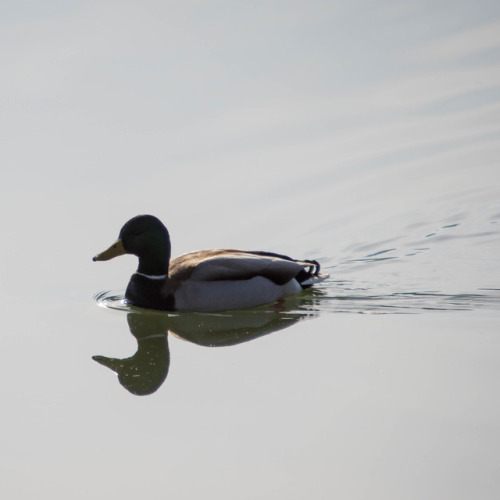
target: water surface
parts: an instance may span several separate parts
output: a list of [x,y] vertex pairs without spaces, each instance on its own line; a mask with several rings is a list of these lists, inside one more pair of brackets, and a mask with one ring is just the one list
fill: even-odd
[[[171,5],[150,1],[116,5],[107,1],[38,7],[15,4],[2,17],[1,39],[7,59],[2,71],[2,231],[0,289],[3,317],[1,497],[12,499],[165,498],[272,499],[495,499],[499,498],[500,403],[498,397],[500,342],[500,121],[500,10],[489,2],[424,4],[292,2],[211,3],[193,2]],[[115,240],[124,221],[141,212],[161,217],[171,233],[174,256],[194,249],[224,247],[281,252],[299,258],[318,258],[331,279],[297,297],[251,310],[210,315],[149,313],[129,307],[120,300],[136,262],[131,256],[96,264],[90,258]]]

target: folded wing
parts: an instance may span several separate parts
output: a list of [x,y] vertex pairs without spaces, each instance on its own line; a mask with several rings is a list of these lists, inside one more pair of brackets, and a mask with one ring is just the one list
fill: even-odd
[[208,250],[210,251],[193,252],[179,257],[171,262],[170,278],[185,279],[200,281],[246,280],[258,276],[265,277],[278,285],[282,285],[297,277],[305,279],[318,273],[319,269],[318,263],[314,261],[301,261],[292,259],[286,256],[267,252],[249,252],[234,250]]

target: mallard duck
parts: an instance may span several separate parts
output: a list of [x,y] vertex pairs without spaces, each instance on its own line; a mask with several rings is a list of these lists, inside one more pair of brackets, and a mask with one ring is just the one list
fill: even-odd
[[150,215],[139,215],[128,221],[121,229],[118,240],[106,250],[94,257],[92,261],[105,261],[124,254],[133,254],[139,258],[138,269],[130,278],[125,295],[128,302],[139,307],[169,311],[191,311],[210,312],[248,308],[273,302],[283,297],[297,293],[328,277],[320,273],[320,264],[314,260],[296,260],[284,255],[262,251],[245,251],[230,249],[218,249],[197,251],[181,255],[170,262],[171,250],[170,237],[166,228],[158,218]]

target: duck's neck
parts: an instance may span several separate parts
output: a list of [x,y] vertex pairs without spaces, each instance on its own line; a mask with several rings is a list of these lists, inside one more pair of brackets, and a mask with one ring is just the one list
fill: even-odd
[[149,250],[146,254],[139,256],[139,263],[137,272],[151,276],[159,276],[168,275],[170,255],[170,245],[160,245]]
[[143,258],[139,258],[139,263],[137,271],[142,274],[152,276],[157,276],[168,275],[169,263],[168,259],[154,261],[149,259]]

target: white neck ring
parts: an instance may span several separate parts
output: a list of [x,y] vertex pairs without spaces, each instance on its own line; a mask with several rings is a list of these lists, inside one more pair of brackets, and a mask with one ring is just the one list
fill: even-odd
[[165,279],[168,275],[169,274],[159,275],[149,275],[144,273],[138,272],[137,272],[134,274],[141,276],[142,276],[148,279],[157,280],[161,280]]

